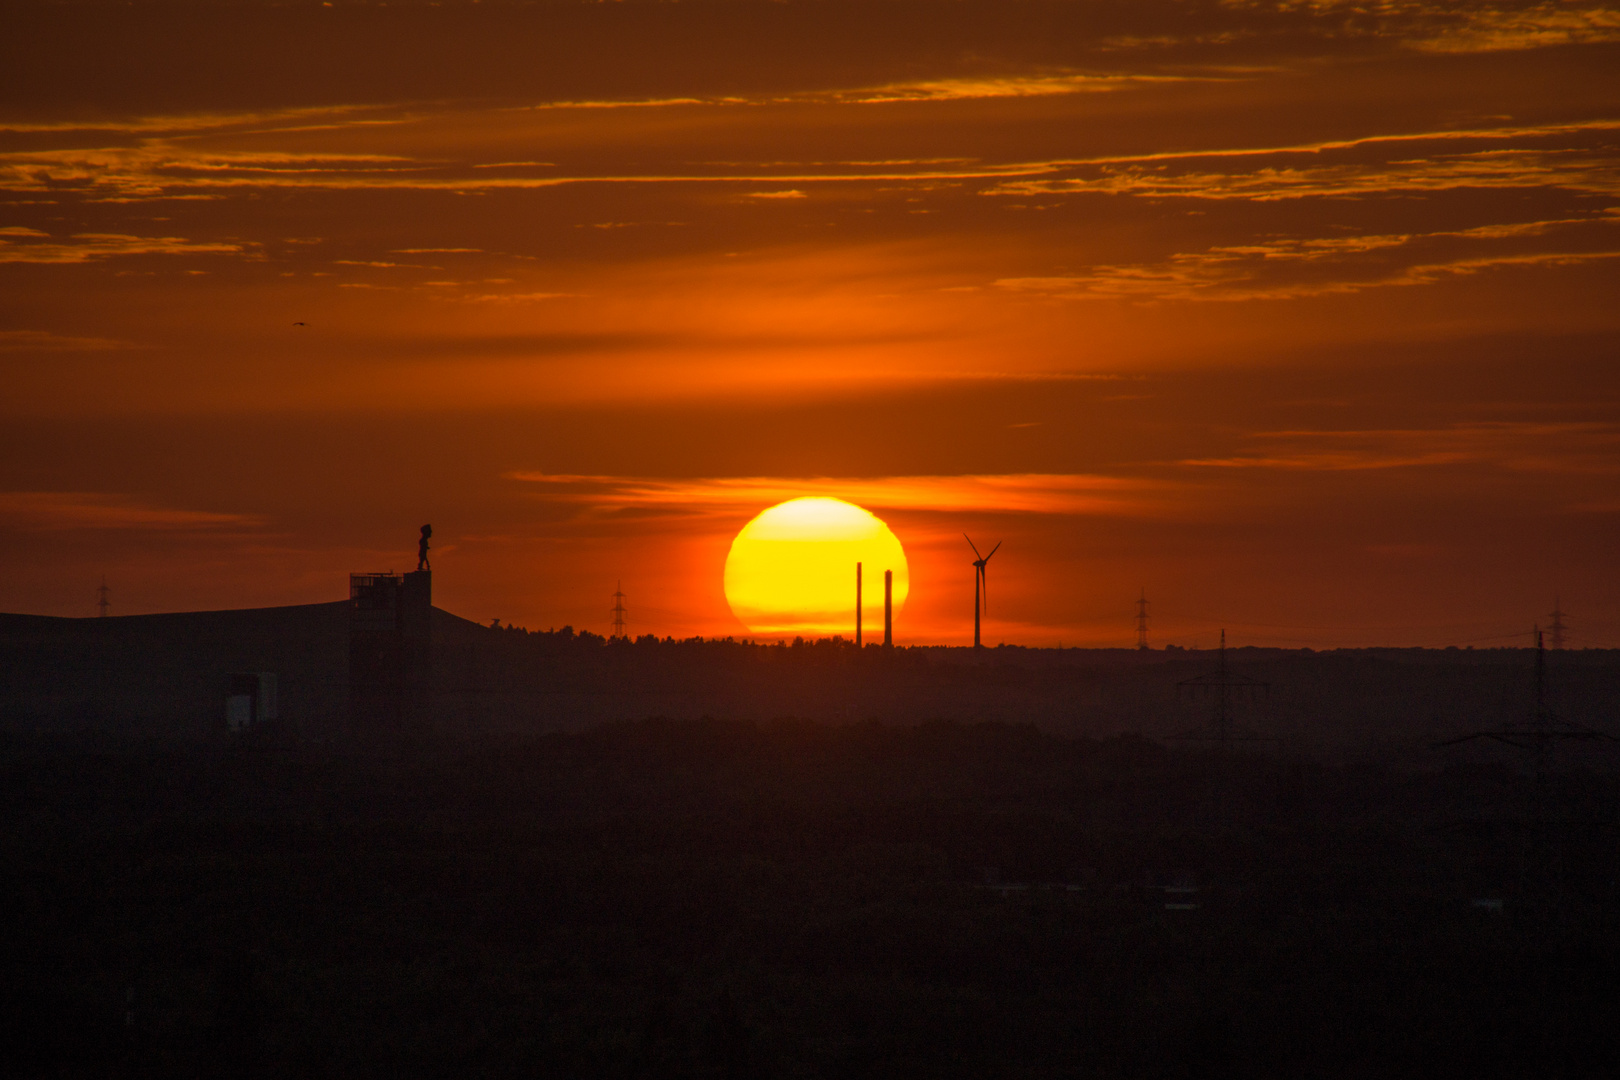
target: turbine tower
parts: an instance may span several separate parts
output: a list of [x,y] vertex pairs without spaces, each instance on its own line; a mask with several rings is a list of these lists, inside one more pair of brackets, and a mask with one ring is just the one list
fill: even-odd
[[983,611],[987,614],[987,594],[986,565],[999,548],[1002,541],[998,542],[988,555],[981,555],[969,537],[963,534],[977,558],[972,564],[976,570],[975,585],[974,642],[975,649],[982,648],[981,637],[981,602]]

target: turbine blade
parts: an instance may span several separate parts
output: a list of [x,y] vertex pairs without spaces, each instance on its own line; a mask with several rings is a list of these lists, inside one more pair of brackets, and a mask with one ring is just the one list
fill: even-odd
[[981,585],[981,589],[983,596],[983,610],[986,615],[988,614],[988,602],[987,579],[985,568],[982,564],[979,568],[979,574]]
[[968,542],[976,557],[977,558],[982,558],[976,547],[968,536],[964,533],[964,539]]
[[994,555],[1004,541],[998,541],[998,542],[988,555],[983,557],[985,562],[988,562],[990,558]]

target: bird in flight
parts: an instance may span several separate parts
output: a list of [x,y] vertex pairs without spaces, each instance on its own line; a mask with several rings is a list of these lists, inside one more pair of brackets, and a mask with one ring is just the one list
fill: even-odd
[[305,326],[307,323],[300,321],[296,321],[292,324],[295,326]]

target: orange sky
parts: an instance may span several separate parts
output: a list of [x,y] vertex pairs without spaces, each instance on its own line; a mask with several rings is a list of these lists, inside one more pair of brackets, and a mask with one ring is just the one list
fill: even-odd
[[1620,516],[1620,9],[1577,3],[798,2],[353,4],[33,4],[0,41],[0,551],[0,610],[88,616],[104,573],[118,613],[319,601],[343,596],[348,571],[408,567],[418,524],[435,524],[436,601],[467,618],[607,630],[614,583],[623,579],[633,633],[741,635],[720,590],[730,536],[765,505],[801,494],[838,495],[874,510],[908,547],[914,593],[896,628],[901,642],[969,642],[974,588],[964,532],[1006,544],[990,568],[990,642],[1129,645],[1138,588],[1154,600],[1154,641],[1209,645],[1224,624],[1238,644],[1512,644],[1561,597],[1578,645],[1620,645],[1615,535]]

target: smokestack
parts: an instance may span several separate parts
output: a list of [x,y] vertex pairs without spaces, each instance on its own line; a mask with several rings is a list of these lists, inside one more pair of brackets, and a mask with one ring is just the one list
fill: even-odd
[[884,576],[884,648],[892,648],[892,583],[893,579],[892,570],[886,570]]
[[855,625],[855,642],[858,649],[862,647],[862,563],[858,561],[856,565],[856,602]]

